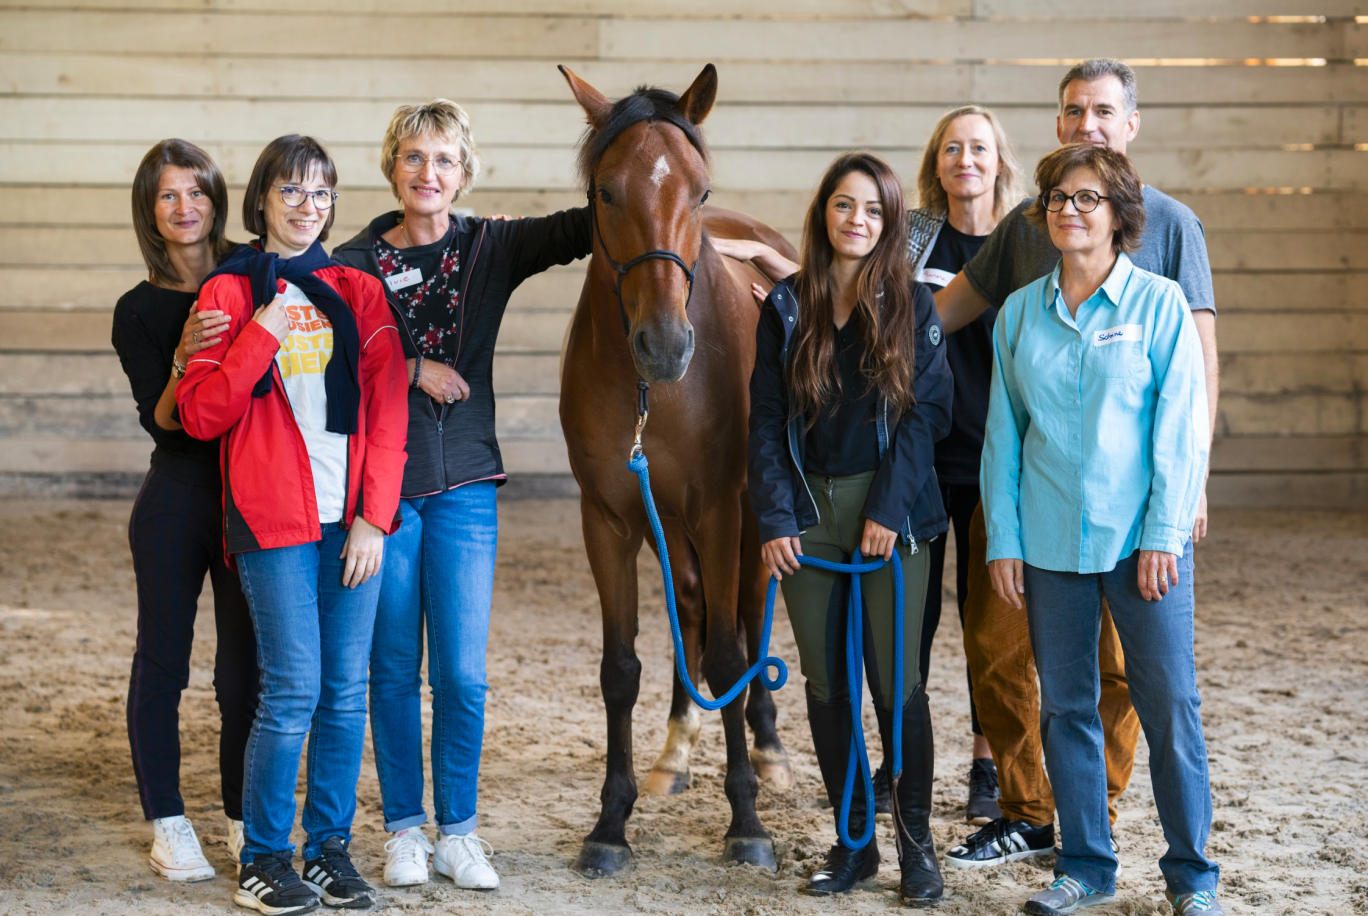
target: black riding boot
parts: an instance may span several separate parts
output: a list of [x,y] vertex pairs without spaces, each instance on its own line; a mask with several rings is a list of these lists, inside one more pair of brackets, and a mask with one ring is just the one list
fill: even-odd
[[[849,701],[825,702],[814,699],[809,692],[807,698],[808,716],[823,781],[838,825],[850,744],[852,720]],[[805,893],[822,896],[849,892],[856,883],[877,873],[879,866],[879,856],[875,839],[871,840],[862,850],[850,851],[838,841],[831,849],[823,866],[811,876],[805,887]],[[849,835],[856,838],[864,832],[866,821],[866,807],[864,794],[857,780],[856,790],[853,794],[849,820]]]
[[[903,709],[902,743],[903,771],[896,787],[896,802],[893,813],[901,875],[900,898],[904,906],[930,906],[938,904],[943,896],[944,884],[939,868],[929,823],[931,809],[934,763],[932,726],[927,695],[920,687]],[[892,767],[892,714],[879,706],[877,709],[886,762]]]

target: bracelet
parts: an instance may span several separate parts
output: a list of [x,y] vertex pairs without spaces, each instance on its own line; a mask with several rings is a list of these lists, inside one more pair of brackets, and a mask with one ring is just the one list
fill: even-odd
[[420,352],[416,358],[414,374],[412,383],[412,387],[416,388],[421,387],[419,383],[423,358]]
[[173,354],[173,362],[171,372],[172,378],[179,380],[186,374],[187,369],[187,365],[181,363]]

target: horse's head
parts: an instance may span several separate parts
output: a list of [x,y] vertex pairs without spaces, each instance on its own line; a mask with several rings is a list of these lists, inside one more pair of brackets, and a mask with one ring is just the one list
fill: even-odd
[[597,226],[596,250],[617,289],[633,361],[641,378],[651,383],[676,381],[684,375],[694,351],[694,331],[687,312],[692,274],[699,262],[703,230],[702,205],[709,191],[708,152],[698,127],[710,112],[716,96],[717,70],[709,63],[681,97],[660,89],[642,87],[614,103],[564,67],[560,68],[590,123],[579,153],[579,170],[586,187]]

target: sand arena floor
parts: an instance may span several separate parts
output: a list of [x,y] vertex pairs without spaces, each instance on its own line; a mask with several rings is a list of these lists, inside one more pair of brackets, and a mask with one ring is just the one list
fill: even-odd
[[[885,866],[876,879],[839,901],[804,898],[797,891],[833,837],[806,731],[794,646],[782,614],[775,627],[775,649],[796,671],[789,687],[777,694],[781,732],[793,760],[797,784],[788,792],[761,791],[760,815],[776,841],[778,875],[718,864],[727,811],[722,789],[723,742],[719,719],[708,713],[693,763],[694,787],[678,797],[641,799],[628,829],[637,865],[624,877],[590,883],[566,869],[596,816],[604,759],[604,720],[598,685],[599,611],[582,544],[576,502],[505,502],[491,641],[480,833],[493,844],[503,885],[496,893],[462,892],[440,877],[422,888],[380,891],[377,910],[399,913],[540,914],[623,913],[702,914],[877,913],[895,909],[897,874],[889,825],[879,826]],[[212,695],[212,603],[202,602],[190,687],[182,702],[183,794],[218,879],[189,886],[173,886],[147,870],[150,828],[141,820],[124,729],[124,700],[135,631],[135,592],[126,538],[128,502],[0,502],[0,916],[34,913],[90,914],[234,913],[224,820],[217,794],[217,714]],[[1231,914],[1368,914],[1368,525],[1364,514],[1220,511],[1198,553],[1197,657],[1211,761],[1215,814],[1210,850],[1224,868],[1223,899]],[[960,817],[970,743],[958,624],[949,593],[929,680],[937,732],[936,840],[942,851],[967,834]],[[1098,914],[1166,914],[1156,860],[1163,847],[1142,749],[1131,791],[1121,800],[1119,900]],[[669,690],[669,641],[655,568],[644,560],[640,652],[645,668],[636,721],[636,770],[643,777],[663,742]],[[1047,862],[974,872],[948,870],[944,914],[1008,914],[1049,879]],[[378,788],[368,747],[361,777],[354,853],[363,874],[380,886],[384,840]]]

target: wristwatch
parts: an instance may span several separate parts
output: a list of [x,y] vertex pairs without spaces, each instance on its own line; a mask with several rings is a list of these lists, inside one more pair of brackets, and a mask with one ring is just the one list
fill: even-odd
[[180,363],[173,355],[173,364],[171,370],[171,377],[177,380],[183,378],[187,370],[187,365]]

